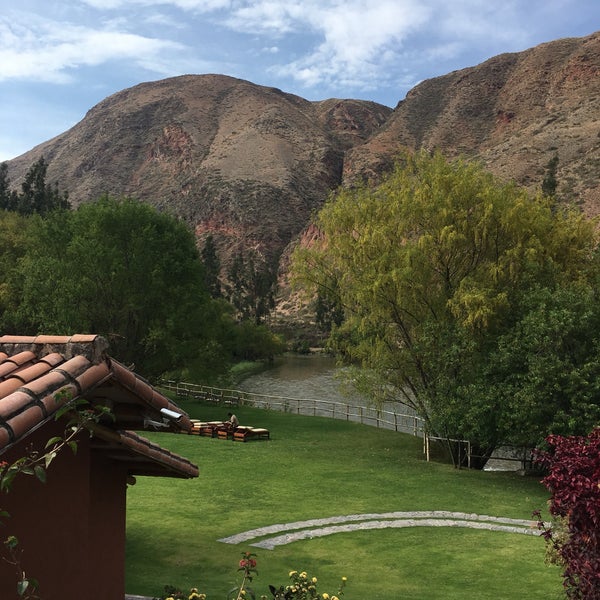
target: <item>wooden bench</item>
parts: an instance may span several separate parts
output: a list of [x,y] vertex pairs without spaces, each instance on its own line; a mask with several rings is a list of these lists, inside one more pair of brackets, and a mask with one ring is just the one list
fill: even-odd
[[190,435],[195,435],[221,439],[231,439],[235,441],[240,441],[244,442],[253,439],[270,439],[270,431],[264,428],[256,428],[248,426],[239,426],[233,430],[227,426],[226,422],[220,421],[216,421],[206,422],[192,419],[192,428],[189,432]]
[[267,429],[261,428],[256,428],[248,426],[239,426],[233,433],[233,441],[240,441],[245,442],[252,439],[270,439],[270,433]]
[[192,420],[192,428],[189,434],[210,437],[216,437],[219,429],[224,426],[224,422],[220,421],[205,422],[197,420]]

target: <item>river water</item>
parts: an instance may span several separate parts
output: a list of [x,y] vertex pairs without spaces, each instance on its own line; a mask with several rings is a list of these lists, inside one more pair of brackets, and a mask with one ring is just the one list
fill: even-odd
[[361,405],[367,406],[367,399],[354,390],[348,389],[348,384],[343,382],[342,377],[343,371],[336,363],[334,358],[324,354],[312,354],[308,355],[286,355],[277,359],[272,367],[248,377],[237,385],[240,390],[257,394],[290,398],[312,399]]
[[344,368],[337,365],[334,358],[321,354],[287,355],[277,360],[273,367],[245,379],[238,386],[239,390],[249,393],[269,397],[270,400],[258,400],[254,397],[255,404],[286,411],[345,419],[379,427],[416,434],[422,430],[422,425],[412,409],[402,403],[392,402],[376,407],[352,386],[349,378],[345,377]]

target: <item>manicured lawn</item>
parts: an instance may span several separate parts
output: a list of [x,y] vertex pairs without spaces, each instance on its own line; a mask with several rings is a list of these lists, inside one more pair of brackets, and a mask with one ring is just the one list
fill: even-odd
[[[341,576],[348,578],[344,599],[367,600],[430,599],[550,600],[562,597],[560,571],[544,564],[544,541],[535,536],[457,528],[423,527],[349,532],[295,542],[270,550],[253,548],[247,543],[232,546],[217,539],[262,526],[342,515],[404,511],[448,510],[529,520],[534,509],[544,509],[548,494],[535,478],[509,474],[456,470],[445,464],[424,462],[421,441],[411,436],[331,419],[293,415],[242,407],[236,410],[241,423],[270,429],[272,440],[243,443],[186,435],[148,434],[153,440],[200,465],[200,478],[193,480],[141,478],[128,491],[127,546],[127,592],[159,596],[165,584],[199,588],[210,600],[224,597],[240,581],[236,566],[244,550],[256,552],[259,574],[252,584],[258,596],[268,593],[268,584],[287,584],[289,570],[305,571],[319,578],[318,590],[335,594]],[[226,409],[194,403],[179,402],[192,417],[207,420],[224,420]]]

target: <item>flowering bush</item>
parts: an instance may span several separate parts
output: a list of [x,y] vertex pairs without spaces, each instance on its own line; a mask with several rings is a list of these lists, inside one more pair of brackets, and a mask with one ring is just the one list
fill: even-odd
[[154,600],[206,600],[206,594],[199,593],[197,588],[191,588],[189,593],[185,593],[177,588],[170,585],[166,585],[164,589],[165,591],[164,595],[159,598]]
[[[274,600],[340,600],[347,580],[346,576],[342,578],[337,594],[321,593],[317,592],[317,577],[311,577],[306,572],[290,571],[289,576],[291,583],[277,588],[272,585],[268,585]],[[238,564],[238,571],[243,572],[241,585],[230,590],[227,596],[228,600],[243,600],[249,598],[256,599],[254,591],[248,587],[248,582],[252,581],[254,575],[258,574],[256,569],[257,563],[254,553],[242,552],[242,558]],[[198,588],[191,588],[189,595],[171,586],[165,586],[165,594],[156,600],[206,600],[207,596],[198,592]],[[268,600],[266,595],[262,595],[260,600]]]
[[[327,593],[321,593],[317,592],[317,577],[310,577],[306,572],[290,571],[289,576],[291,583],[286,586],[280,586],[278,589],[271,585],[269,587],[274,599],[279,600],[339,600],[339,596],[343,596],[343,590],[347,581],[346,576],[342,578],[341,584],[336,595],[331,595]],[[262,596],[262,600],[266,600],[266,596]]]

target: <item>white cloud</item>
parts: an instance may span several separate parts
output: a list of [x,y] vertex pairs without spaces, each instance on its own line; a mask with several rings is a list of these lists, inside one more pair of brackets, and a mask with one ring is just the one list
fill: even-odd
[[36,20],[20,24],[11,19],[0,17],[0,80],[17,79],[30,79],[58,83],[64,83],[71,80],[73,69],[84,66],[95,66],[114,60],[131,60],[143,68],[160,72],[164,72],[162,53],[167,50],[180,49],[181,45],[172,41],[152,38],[137,34],[109,29],[99,29],[59,22]]
[[201,12],[208,12],[230,8],[232,4],[232,0],[81,0],[82,3],[94,8],[101,10],[113,10],[121,8],[125,8],[134,4],[140,6],[172,6],[185,10]]
[[344,0],[321,1],[317,0],[256,0],[236,4],[223,23],[228,27],[239,32],[267,35],[277,38],[307,36],[313,44],[294,49],[298,58],[283,64],[271,66],[270,73],[292,78],[310,88],[320,84],[332,85],[336,83],[368,88],[399,58],[401,50],[409,35],[422,26],[431,18],[431,10],[420,0]]

